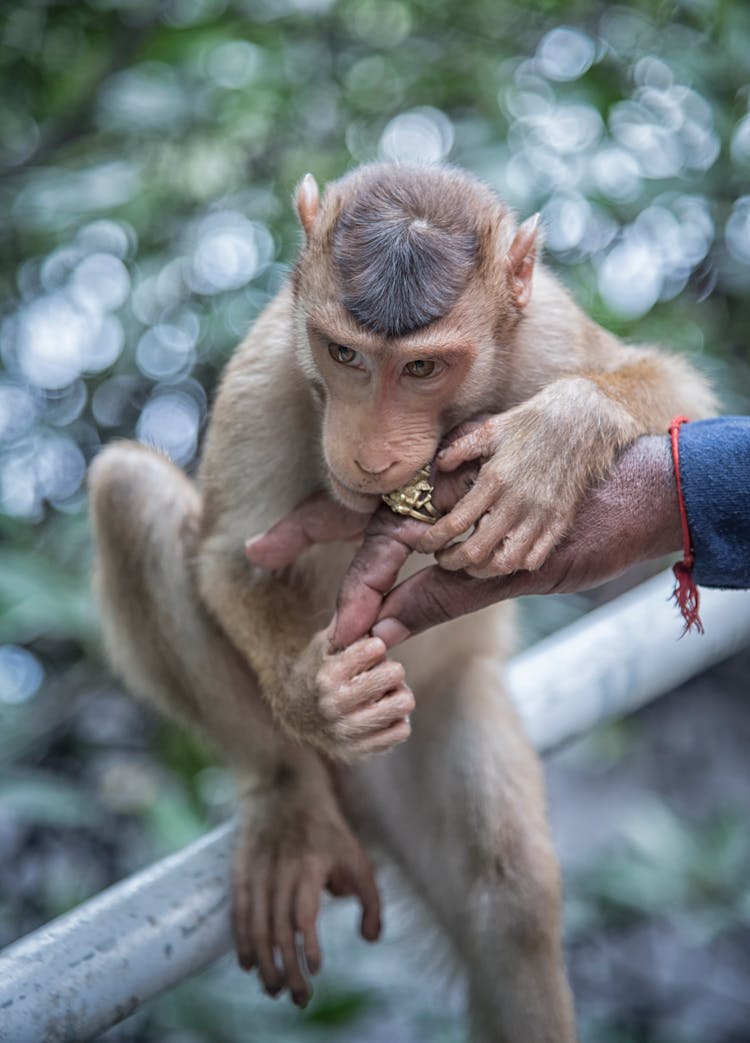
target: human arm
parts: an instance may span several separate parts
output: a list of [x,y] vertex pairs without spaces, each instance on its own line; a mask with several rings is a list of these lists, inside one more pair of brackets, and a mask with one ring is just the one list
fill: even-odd
[[683,425],[680,430],[679,445],[680,472],[695,561],[693,575],[697,584],[708,587],[743,588],[750,586],[750,417],[731,416],[698,421]]
[[[585,589],[601,584],[636,563],[680,548],[680,520],[669,442],[665,435],[640,438],[621,455],[611,475],[594,488],[579,509],[568,537],[554,550],[540,569],[491,578],[473,577],[462,571],[449,571],[437,566],[427,567],[393,588],[398,572],[427,529],[423,523],[397,517],[385,509],[377,511],[342,583],[333,638],[336,647],[343,647],[372,628],[390,647],[434,625],[521,594],[562,593]],[[261,560],[265,547],[277,566],[284,560],[284,547],[294,548],[295,514],[289,515],[248,551]],[[461,497],[472,475],[465,471],[453,476],[436,475],[434,502],[445,511]],[[328,509],[329,535],[334,531],[336,516],[342,529],[348,524],[343,508]]]

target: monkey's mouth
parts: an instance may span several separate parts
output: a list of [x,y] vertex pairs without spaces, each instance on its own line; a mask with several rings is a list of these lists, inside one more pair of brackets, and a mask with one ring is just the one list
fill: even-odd
[[372,514],[380,504],[380,493],[366,493],[352,488],[340,480],[333,472],[329,471],[328,475],[332,493],[338,501],[348,508],[357,512],[365,514]]

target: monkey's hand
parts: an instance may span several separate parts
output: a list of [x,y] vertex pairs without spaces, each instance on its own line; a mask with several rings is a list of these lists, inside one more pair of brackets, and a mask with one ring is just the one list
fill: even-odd
[[[444,570],[462,570],[479,579],[520,571],[537,571],[572,527],[576,512],[589,489],[614,461],[619,442],[607,432],[607,419],[586,408],[587,398],[577,399],[575,385],[589,382],[570,379],[548,386],[527,402],[477,423],[462,425],[453,441],[437,455],[437,465],[441,471],[452,471],[465,462],[479,458],[483,461],[474,485],[449,513],[439,520],[419,539],[418,550],[434,554]],[[462,543],[451,542],[468,534]],[[617,431],[627,423],[618,420]]]
[[413,694],[404,681],[405,673],[401,663],[386,659],[386,644],[379,638],[363,637],[338,652],[331,649],[333,632],[330,628],[316,634],[293,669],[288,701],[293,719],[285,722],[298,738],[313,745],[335,760],[350,762],[373,753],[383,752],[408,739],[411,730],[408,717],[415,705]]
[[332,799],[313,800],[294,782],[287,781],[261,793],[253,793],[245,802],[244,815],[235,847],[233,869],[233,928],[239,964],[246,970],[257,968],[267,993],[274,996],[287,988],[295,1005],[305,1007],[312,993],[307,974],[315,974],[321,966],[321,954],[316,925],[322,890],[327,889],[336,896],[355,895],[362,906],[360,930],[365,940],[376,941],[380,932],[380,899],[371,863]]

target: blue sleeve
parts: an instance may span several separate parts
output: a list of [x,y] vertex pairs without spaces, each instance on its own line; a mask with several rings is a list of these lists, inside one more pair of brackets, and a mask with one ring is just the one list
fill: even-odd
[[709,587],[734,588],[750,588],[750,417],[723,417],[687,423],[681,427],[679,439],[680,475],[695,558],[693,573],[696,583]]

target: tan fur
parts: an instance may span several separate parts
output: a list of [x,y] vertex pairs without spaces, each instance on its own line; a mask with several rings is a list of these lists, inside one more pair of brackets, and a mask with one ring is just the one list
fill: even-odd
[[[360,830],[382,842],[399,863],[468,965],[473,1039],[477,1043],[570,1043],[576,1036],[561,954],[559,874],[547,831],[540,768],[499,682],[499,650],[508,644],[509,608],[500,606],[418,637],[401,649],[398,663],[367,639],[334,656],[324,632],[351,549],[345,546],[314,547],[285,574],[261,575],[244,560],[244,540],[264,531],[310,493],[328,484],[343,500],[363,511],[433,458],[441,438],[453,426],[483,410],[499,414],[494,431],[506,453],[498,489],[544,532],[563,532],[585,488],[609,467],[618,451],[644,431],[663,430],[675,411],[703,415],[712,408],[712,396],[687,363],[649,348],[627,349],[583,315],[548,271],[532,262],[537,228],[527,223],[518,239],[512,216],[487,188],[457,172],[439,175],[454,206],[467,208],[480,243],[476,274],[448,315],[401,338],[381,338],[360,329],[342,305],[330,250],[337,217],[371,174],[365,170],[330,186],[322,198],[307,178],[297,194],[306,240],[292,281],[266,309],[227,367],[214,408],[196,490],[169,462],[134,444],[105,448],[91,471],[91,493],[105,634],[114,663],[136,691],[203,730],[223,750],[247,793],[235,886],[235,928],[247,964],[264,946],[251,923],[261,862],[273,880],[325,861],[326,846],[362,869],[334,790],[334,772],[313,748],[341,761],[411,740],[388,755],[334,771],[344,805]],[[404,363],[433,356],[449,358],[448,376],[431,391],[404,381]],[[328,352],[328,340],[364,353],[367,364],[360,374],[337,369]],[[294,970],[286,980],[296,997],[305,985]],[[411,726],[404,718],[415,706],[403,669],[418,699]],[[260,962],[267,985],[274,974]],[[425,172],[425,193],[436,190]]]

